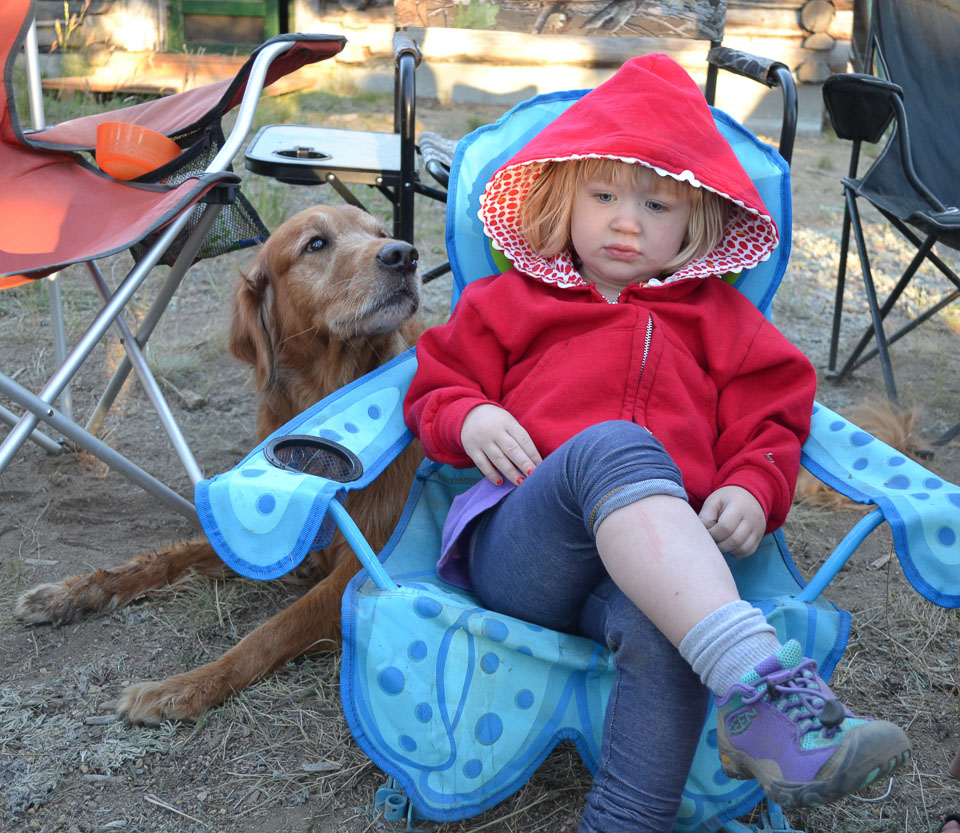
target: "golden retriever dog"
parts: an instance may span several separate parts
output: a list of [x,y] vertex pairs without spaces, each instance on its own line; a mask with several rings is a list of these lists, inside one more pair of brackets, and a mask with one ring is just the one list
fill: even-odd
[[[421,295],[416,248],[388,237],[378,221],[357,208],[317,206],[298,213],[275,230],[236,289],[229,342],[231,354],[253,366],[259,397],[257,432],[259,441],[318,400],[408,349],[424,329],[415,316]],[[304,653],[338,649],[341,640],[340,609],[342,593],[360,564],[339,532],[327,548],[309,555],[290,578],[313,585],[300,599],[264,623],[217,660],[166,680],[130,685],[121,695],[116,710],[134,722],[155,724],[165,719],[192,719],[269,672]],[[193,572],[220,578],[231,573],[202,536],[135,558],[127,564],[34,587],[18,600],[15,614],[26,623],[66,623],[81,614],[116,609],[150,591],[169,586]],[[345,505],[375,551],[382,549],[399,518],[422,452],[415,441],[366,489],[350,492]]]

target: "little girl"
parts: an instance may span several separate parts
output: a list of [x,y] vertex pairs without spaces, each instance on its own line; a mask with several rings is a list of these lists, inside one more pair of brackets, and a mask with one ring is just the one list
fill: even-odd
[[778,242],[778,231],[689,75],[665,55],[630,60],[613,77],[567,110],[494,175],[481,202],[485,231],[515,267],[467,286],[448,324],[428,331],[417,345],[418,369],[405,401],[408,422],[432,459],[458,466],[476,465],[486,478],[455,501],[444,531],[440,577],[475,591],[484,606],[537,624],[593,637],[612,650],[617,674],[606,712],[601,758],[581,823],[581,833],[671,831],[703,721],[707,688],[718,698],[718,748],[724,772],[735,778],[758,778],[768,796],[787,807],[827,803],[859,789],[909,758],[905,733],[890,723],[857,718],[836,700],[796,641],[782,645],[760,611],[741,600],[721,550],[739,558],[753,554],[764,534],[781,526],[789,510],[817,384],[812,366],[747,299],[717,276],[766,260]]

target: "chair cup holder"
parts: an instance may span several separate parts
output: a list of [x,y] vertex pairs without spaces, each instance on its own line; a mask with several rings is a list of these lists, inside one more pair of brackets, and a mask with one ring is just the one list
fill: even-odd
[[294,159],[298,160],[303,159],[314,161],[321,160],[329,160],[333,157],[325,152],[316,150],[310,147],[297,146],[296,147],[274,151],[274,155],[289,159]]
[[347,448],[331,440],[309,435],[289,435],[269,441],[263,451],[268,462],[281,469],[292,472],[303,473],[342,483],[353,482],[363,475],[363,465],[359,458]]

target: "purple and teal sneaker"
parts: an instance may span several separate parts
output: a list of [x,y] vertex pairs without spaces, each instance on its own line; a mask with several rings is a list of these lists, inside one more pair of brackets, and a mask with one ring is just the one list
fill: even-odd
[[799,642],[791,639],[774,655],[743,676],[718,703],[718,745],[723,773],[738,779],[756,778],[769,798],[786,808],[823,805],[858,791],[910,759],[910,743],[902,729],[889,722],[856,717],[840,703],[816,672],[816,662],[803,657]]

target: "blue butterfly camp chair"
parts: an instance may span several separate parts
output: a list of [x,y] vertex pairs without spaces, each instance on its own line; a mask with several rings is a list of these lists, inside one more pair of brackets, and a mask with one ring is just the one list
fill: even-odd
[[[378,797],[389,818],[457,820],[482,812],[520,788],[559,740],[571,739],[589,769],[597,767],[604,709],[614,673],[607,649],[586,638],[551,631],[482,609],[471,594],[440,582],[435,571],[444,519],[453,497],[477,481],[480,473],[423,461],[397,530],[379,557],[372,552],[339,502],[347,490],[369,484],[412,438],[402,419],[402,400],[417,363],[412,350],[307,410],[255,449],[231,471],[197,485],[196,502],[204,528],[222,558],[243,575],[266,579],[285,573],[330,539],[336,522],[365,565],[344,596],[341,692],[346,718],[361,748],[392,779]],[[767,536],[755,556],[730,562],[742,595],[761,608],[782,639],[797,638],[828,679],[841,655],[849,634],[849,614],[818,596],[867,534],[884,520],[891,525],[896,549],[909,581],[928,599],[943,606],[960,606],[960,510],[960,491],[824,407],[817,404],[802,461],[809,470],[852,500],[875,507],[851,532],[808,585],[796,571],[780,531]],[[456,297],[469,281],[506,268],[483,234],[477,214],[479,194],[495,169],[586,91],[546,94],[519,105],[494,124],[476,130],[459,142],[450,179],[447,240]],[[714,111],[718,127],[734,148],[780,228],[783,240],[770,260],[731,279],[766,315],[789,258],[791,221],[789,170],[782,158],[722,112]],[[736,821],[764,798],[757,782],[731,780],[722,773],[716,750],[716,719],[710,710],[675,827],[681,831],[748,830]],[[314,462],[308,474],[295,459],[306,451]],[[765,822],[783,823],[778,807],[769,806]]]

